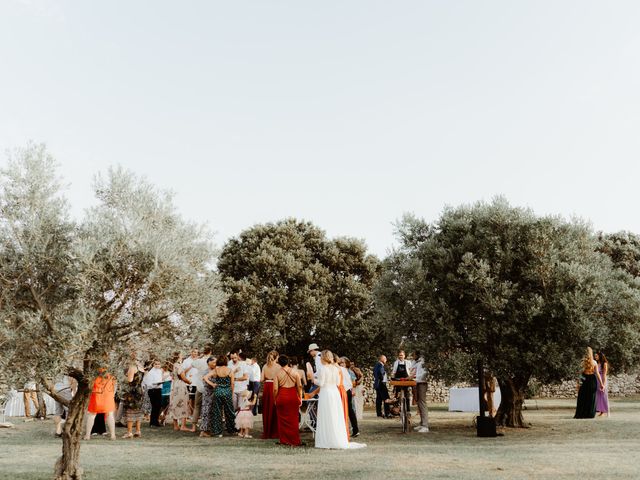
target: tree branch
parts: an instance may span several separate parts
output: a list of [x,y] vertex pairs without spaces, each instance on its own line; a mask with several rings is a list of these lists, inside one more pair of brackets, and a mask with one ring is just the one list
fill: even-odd
[[56,401],[64,406],[68,407],[70,403],[70,400],[59,395],[54,386],[49,379],[43,378],[42,377],[41,382],[44,386],[49,396],[50,396]]
[[33,285],[29,285],[29,290],[33,298],[42,314],[43,319],[47,325],[51,334],[54,330],[54,328],[45,306],[42,302],[40,295],[36,293],[35,288],[34,290]]

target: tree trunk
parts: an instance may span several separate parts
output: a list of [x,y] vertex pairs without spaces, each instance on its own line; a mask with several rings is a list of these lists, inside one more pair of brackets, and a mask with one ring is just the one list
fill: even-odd
[[524,377],[517,377],[505,380],[499,379],[501,398],[501,402],[495,418],[496,424],[500,426],[520,428],[528,428],[524,421],[522,412],[526,389],[529,381],[529,376]]
[[35,417],[41,419],[45,419],[47,414],[46,405],[42,392],[42,391],[39,386],[38,386],[36,390],[36,396],[38,403],[38,408]]
[[55,480],[81,480],[82,476],[82,469],[79,464],[81,440],[83,433],[83,420],[89,401],[91,390],[87,380],[81,379],[78,383],[78,390],[70,403],[67,418],[62,433],[62,455],[57,461],[55,467]]

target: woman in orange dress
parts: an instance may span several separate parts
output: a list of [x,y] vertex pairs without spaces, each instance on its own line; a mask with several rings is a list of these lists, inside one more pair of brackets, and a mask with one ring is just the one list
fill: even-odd
[[334,354],[334,364],[338,367],[340,380],[338,387],[339,392],[342,404],[347,434],[347,439],[350,440],[349,422],[348,413],[348,399],[346,390],[344,386],[343,372],[338,363],[340,358],[337,354]]
[[116,409],[115,402],[116,379],[104,369],[99,369],[99,373],[94,382],[92,391],[89,402],[85,434],[84,440],[89,440],[91,435],[91,431],[97,414],[104,413],[111,440],[115,440],[115,424],[114,413]]

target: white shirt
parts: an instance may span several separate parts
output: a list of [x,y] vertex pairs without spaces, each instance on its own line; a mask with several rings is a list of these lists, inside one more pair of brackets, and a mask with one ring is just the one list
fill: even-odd
[[143,380],[143,385],[146,385],[148,389],[160,388],[163,381],[163,370],[160,368],[153,368],[144,375]]
[[253,373],[252,368],[243,361],[239,361],[235,364],[233,361],[229,361],[228,366],[232,371],[236,378],[244,376],[246,373],[247,377],[247,380],[234,382],[234,393],[243,391],[247,390],[249,381]]
[[[187,376],[191,381],[193,386],[196,386],[197,390],[202,393],[204,392],[203,376],[208,372],[208,365],[207,358],[203,357],[195,360],[191,363],[192,368]],[[189,375],[193,372],[193,375]]]
[[252,371],[252,375],[250,378],[251,381],[256,382],[260,382],[261,376],[261,368],[258,363],[253,363],[251,366]]
[[422,357],[413,363],[413,372],[415,379],[417,383],[427,383],[427,371],[424,365],[424,360]]
[[353,384],[349,372],[346,368],[347,367],[340,367],[342,373],[343,381],[343,385],[346,391],[348,391],[352,389],[353,388]]
[[[184,372],[187,368],[192,367],[194,362],[198,360],[198,358],[194,359],[190,356],[183,361],[181,370]],[[190,380],[192,385],[195,385],[194,379],[198,374],[197,368],[195,367],[189,370],[186,374],[187,379]],[[201,377],[200,380],[201,382]]]
[[314,359],[316,370],[314,377],[315,375],[317,378],[318,373],[322,370],[323,367],[321,359],[321,352],[318,352],[315,357]]

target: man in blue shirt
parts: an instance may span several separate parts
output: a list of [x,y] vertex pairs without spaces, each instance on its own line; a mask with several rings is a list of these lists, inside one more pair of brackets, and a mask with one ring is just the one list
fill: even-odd
[[387,375],[385,370],[385,366],[387,359],[385,355],[380,355],[379,360],[375,366],[373,374],[374,376],[374,388],[376,392],[376,412],[378,417],[383,417],[383,412],[382,407],[384,404],[384,418],[390,418],[390,407],[386,400],[389,399],[389,394],[387,388]]

